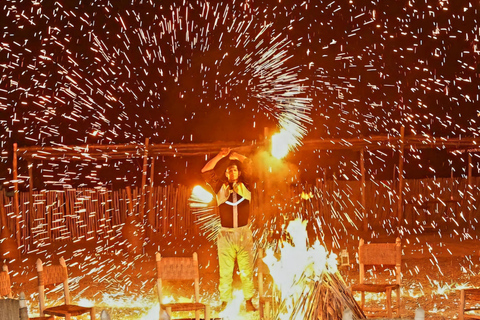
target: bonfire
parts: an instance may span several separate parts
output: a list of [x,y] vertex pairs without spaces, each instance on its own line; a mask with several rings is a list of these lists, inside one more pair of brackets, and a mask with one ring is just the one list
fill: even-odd
[[291,241],[281,241],[279,257],[271,248],[267,249],[263,262],[268,266],[276,287],[277,297],[274,312],[274,318],[284,320],[311,320],[333,320],[342,319],[345,309],[352,313],[353,319],[366,319],[365,315],[353,297],[337,268],[336,255],[332,253],[328,253],[317,239],[312,246],[308,247],[306,226],[307,222],[297,219],[290,222],[286,230],[289,234]]

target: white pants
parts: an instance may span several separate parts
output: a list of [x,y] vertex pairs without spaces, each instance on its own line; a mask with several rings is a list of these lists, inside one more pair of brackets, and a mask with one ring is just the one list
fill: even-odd
[[219,285],[220,297],[221,301],[228,302],[232,300],[232,290],[233,274],[235,259],[237,259],[238,267],[242,283],[242,287],[245,299],[248,300],[252,298],[254,294],[253,271],[253,257],[252,253],[253,247],[253,240],[252,233],[248,226],[236,228],[222,228],[218,236],[217,241],[219,264],[220,281]]

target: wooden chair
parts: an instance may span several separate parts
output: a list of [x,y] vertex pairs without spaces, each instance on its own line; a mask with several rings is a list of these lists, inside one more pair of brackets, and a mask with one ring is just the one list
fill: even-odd
[[264,287],[264,276],[270,274],[269,268],[262,260],[265,256],[264,250],[260,247],[258,250],[257,264],[258,276],[259,307],[259,311],[260,319],[267,320],[271,320],[271,309],[274,299],[271,293],[267,295],[266,289]]
[[480,319],[480,314],[478,313],[474,314],[468,312],[470,311],[480,311],[480,307],[478,306],[480,302],[480,289],[476,288],[472,288],[468,289],[461,289],[460,292],[459,320]]
[[[13,298],[11,288],[11,282],[7,265],[3,265],[3,271],[0,272],[0,296],[5,296],[10,299],[12,299]],[[30,317],[27,319],[34,320],[54,320],[54,316],[48,316],[44,317],[36,317],[34,318]],[[24,299],[24,296],[21,292],[20,297],[20,301],[22,301],[22,296]],[[25,312],[25,317],[27,317],[27,315]],[[22,315],[20,315],[20,318],[22,318]],[[20,302],[20,306],[21,308],[21,304]]]
[[[69,320],[71,316],[76,316],[88,313],[90,313],[90,319],[95,320],[95,312],[94,307],[84,307],[70,304],[70,295],[68,283],[68,273],[65,261],[62,256],[59,265],[44,266],[40,259],[37,260],[38,286],[39,299],[40,315],[44,317],[44,314],[61,317],[63,317],[67,320]],[[45,306],[45,286],[53,285],[63,283],[64,291],[64,304],[47,308]]]
[[[401,276],[401,241],[398,237],[395,243],[375,243],[365,244],[363,239],[360,240],[358,255],[359,265],[359,283],[351,286],[352,292],[361,292],[361,299],[360,306],[364,312],[372,313],[381,311],[386,312],[388,318],[392,318],[392,311],[396,309],[396,316],[400,318],[400,298]],[[395,266],[395,270],[396,278],[394,282],[386,283],[365,283],[365,265],[376,266]],[[386,296],[386,309],[367,307],[365,305],[365,292],[376,293],[384,293]],[[396,296],[397,300],[395,308],[393,309],[391,295],[392,291],[396,291]]]
[[[199,302],[199,276],[198,257],[196,253],[193,253],[192,257],[162,257],[160,253],[156,253],[157,285],[159,304],[160,302],[160,311],[165,310],[170,317],[171,317],[172,312],[189,311],[195,311],[196,320],[200,320],[200,311],[203,310],[205,320],[210,320],[210,306]],[[194,280],[194,301],[181,303],[163,303],[162,280]]]

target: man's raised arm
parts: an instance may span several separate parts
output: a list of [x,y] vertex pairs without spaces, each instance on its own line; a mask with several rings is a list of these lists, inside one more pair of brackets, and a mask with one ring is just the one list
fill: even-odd
[[201,173],[204,173],[208,171],[213,170],[219,161],[229,155],[230,151],[230,148],[222,148],[220,152],[214,157],[207,162],[203,168],[202,167]]

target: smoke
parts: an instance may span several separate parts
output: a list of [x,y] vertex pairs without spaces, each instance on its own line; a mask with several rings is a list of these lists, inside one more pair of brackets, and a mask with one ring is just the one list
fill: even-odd
[[266,150],[260,150],[251,157],[252,163],[253,181],[256,194],[254,205],[255,211],[252,221],[255,237],[262,243],[278,243],[278,240],[282,237],[283,227],[291,218],[294,195],[292,193],[291,185],[298,181],[299,171],[297,166],[283,159],[278,159],[274,157]]
[[262,191],[268,195],[272,195],[278,192],[286,194],[289,193],[291,183],[296,183],[299,172],[297,166],[282,159],[278,159],[274,157],[266,150],[259,150],[252,158],[252,165],[256,180],[261,183]]

